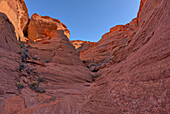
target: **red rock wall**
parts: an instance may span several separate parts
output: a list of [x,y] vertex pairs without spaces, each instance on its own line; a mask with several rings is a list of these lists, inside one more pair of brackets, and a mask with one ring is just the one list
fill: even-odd
[[88,90],[90,96],[91,95],[87,103],[82,106],[82,112],[87,113],[87,112],[94,113],[142,113],[169,113],[169,103],[168,103],[170,95],[169,93],[170,83],[170,63],[169,65],[170,57],[170,49],[169,51],[170,43],[169,33],[170,25],[170,1],[164,0],[148,0],[144,5],[141,11],[139,18],[139,25],[138,30],[134,36],[131,39],[127,46],[121,49],[115,53],[111,63],[106,64],[106,67],[101,71],[101,76],[94,82],[94,86]]
[[112,57],[112,56],[115,52],[119,48],[126,45],[131,39],[135,34],[138,28],[137,19],[133,19],[129,24],[123,25],[118,25],[110,29],[110,32],[103,35],[101,40],[99,40],[94,47],[88,49],[80,54],[80,58],[83,60],[90,60],[95,62],[96,63],[100,64],[104,61]]
[[137,16],[138,21],[139,19],[139,17],[141,13],[142,9],[144,5],[147,0],[141,0],[139,10]]
[[15,31],[14,27],[11,23],[5,13],[0,13],[0,113],[2,114],[4,104],[5,104],[6,99],[14,95],[19,93],[16,88],[16,86],[18,74],[17,70],[19,65],[18,63],[20,59],[20,57],[17,53],[19,49],[19,47],[16,36],[15,35]]
[[[80,96],[80,92],[89,86],[89,83],[92,82],[92,74],[83,64],[79,58],[76,51],[63,30],[58,30],[54,32],[58,35],[42,37],[37,36],[37,39],[42,39],[35,42],[30,42],[30,45],[26,45],[24,48],[19,48],[19,43],[16,38],[13,25],[9,20],[7,16],[0,14],[0,29],[2,29],[0,33],[1,38],[0,41],[0,74],[0,113],[5,114],[12,114],[16,113],[21,114],[30,113],[28,114],[37,113],[44,113],[44,111],[51,113],[60,113],[64,112],[69,113],[71,109],[74,104],[72,101],[75,94]],[[29,59],[27,59],[23,62],[25,69],[20,71],[19,70],[21,62],[21,55],[17,54],[24,49],[25,52],[28,48],[28,52]],[[37,82],[40,88],[46,91],[45,93],[40,93],[30,88],[30,85],[35,82]],[[45,20],[42,26],[47,26],[43,29],[50,29],[48,25],[48,21]],[[37,81],[40,76],[46,81],[43,83],[38,83]],[[24,88],[19,90],[17,87],[18,83],[23,84]],[[41,28],[36,30],[37,33],[41,33]],[[40,25],[35,25],[39,22],[35,22],[34,24],[36,27]],[[26,69],[29,69],[29,75]],[[59,109],[56,107],[61,107]],[[54,20],[58,22],[58,20]],[[49,18],[50,17],[44,17]]]

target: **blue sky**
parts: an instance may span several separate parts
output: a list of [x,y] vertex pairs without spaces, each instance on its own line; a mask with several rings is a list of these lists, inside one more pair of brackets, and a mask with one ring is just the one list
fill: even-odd
[[140,0],[23,0],[25,1],[28,8],[28,10],[30,17],[33,13],[37,13],[40,15],[45,16],[45,15],[58,19],[67,26],[71,33],[70,40],[76,40],[93,41],[95,42],[101,39],[102,35],[103,35],[116,25],[124,24],[129,23],[135,16],[136,18],[140,3]]

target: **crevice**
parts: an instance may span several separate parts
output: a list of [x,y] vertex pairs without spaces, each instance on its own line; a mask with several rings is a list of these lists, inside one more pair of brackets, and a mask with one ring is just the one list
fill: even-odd
[[100,70],[95,69],[91,72],[98,72]]
[[44,67],[46,66],[42,64],[34,61],[26,60],[27,64],[28,63],[39,65]]
[[8,42],[6,36],[5,37],[5,41],[8,45]]
[[8,19],[5,20],[10,24],[12,24],[10,20]]
[[28,26],[30,22],[30,19],[29,19],[26,25],[23,30],[23,33],[26,38],[28,38]]
[[4,92],[7,94],[17,94],[14,92]]

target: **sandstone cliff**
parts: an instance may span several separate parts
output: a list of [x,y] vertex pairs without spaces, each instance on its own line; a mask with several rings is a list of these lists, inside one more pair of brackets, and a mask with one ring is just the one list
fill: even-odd
[[82,53],[88,49],[93,47],[94,45],[95,47],[96,42],[85,41],[77,40],[73,40],[75,41],[70,41],[75,48],[79,56],[80,54],[81,56],[81,52]]
[[[77,55],[77,53],[73,46],[69,41],[69,32],[64,24],[63,24],[58,20],[53,19],[49,17],[42,17],[36,14],[33,15],[28,27],[28,35],[31,40],[35,40],[28,45],[18,41],[17,40],[14,27],[8,18],[5,14],[0,14],[1,22],[1,34],[0,32],[1,38],[1,45],[0,49],[1,55],[0,62],[1,60],[1,66],[0,70],[1,74],[0,101],[0,113],[7,114],[20,113],[18,114],[29,113],[38,113],[45,112],[40,109],[45,108],[52,109],[48,107],[54,106],[58,107],[62,106],[64,109],[61,109],[59,112],[65,111],[65,108],[70,103],[63,103],[66,102],[71,102],[71,98],[66,95],[68,94],[72,95],[76,94],[84,88],[88,88],[86,87],[89,86],[89,82],[92,82],[92,74],[83,64]],[[42,83],[37,82],[39,78],[46,81]],[[40,21],[43,28],[40,27],[39,23]],[[35,84],[39,84],[35,88]],[[33,32],[34,29],[37,32]],[[64,102],[59,102],[62,100]]]
[[1,12],[6,14],[13,25],[14,26],[17,38],[19,38],[19,35],[22,39],[24,37],[23,32],[24,28],[25,30],[25,26],[26,26],[29,19],[28,11],[24,1],[22,0],[0,0],[0,12]]
[[68,38],[70,37],[70,33],[66,26],[57,19],[54,19],[50,17],[46,16],[41,16],[37,14],[33,14],[29,23],[28,28],[28,38],[31,40],[40,40],[47,37],[53,37],[58,36],[57,30],[58,31],[64,31],[64,33],[67,37]]
[[102,75],[94,82],[94,86],[88,90],[89,95],[91,95],[88,102],[82,106],[83,112],[85,113],[89,112],[94,113],[108,113],[106,114],[115,113],[132,113],[136,114],[141,113],[154,113],[152,114],[161,113],[169,113],[169,108],[168,103],[170,96],[170,68],[170,52],[169,47],[170,37],[169,39],[170,32],[168,32],[170,28],[170,1],[164,0],[145,0],[145,2],[140,2],[142,3],[138,17],[138,29],[125,46],[119,48],[112,56],[113,56],[110,60],[106,65],[104,69],[99,71],[98,75]]
[[96,43],[96,45],[91,48],[90,48],[86,50],[80,54],[80,58],[83,60],[89,60],[94,61],[94,62],[99,64],[103,62],[105,60],[110,58],[114,53],[117,49],[123,46],[127,45],[128,41],[134,36],[136,32],[138,27],[137,20],[138,19],[133,19],[131,23],[124,25],[119,25],[110,29],[110,32],[105,34],[100,41]]
[[[45,114],[49,113],[60,114],[66,113],[67,114],[107,114],[132,113],[136,114],[141,113],[150,113],[157,114],[162,113],[164,114],[169,113],[170,83],[170,63],[169,65],[170,57],[169,43],[170,41],[169,34],[170,24],[170,1],[164,0],[142,0],[137,18],[132,20],[129,24],[117,26],[111,29],[109,33],[105,34],[100,41],[96,43],[84,42],[78,41],[78,45],[80,49],[80,58],[79,57],[75,49],[69,40],[69,33],[66,26],[59,21],[46,16],[44,17],[34,14],[28,26],[28,38],[34,42],[30,41],[29,44],[27,43],[17,41],[17,38],[15,32],[15,26],[6,14],[0,13],[0,64],[0,114],[26,114]],[[82,63],[80,59],[90,60],[92,65],[97,64],[92,72]]]

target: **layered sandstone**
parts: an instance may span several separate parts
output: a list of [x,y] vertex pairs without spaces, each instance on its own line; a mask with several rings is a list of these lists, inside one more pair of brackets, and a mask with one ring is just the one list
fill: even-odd
[[25,26],[26,26],[29,19],[28,11],[24,1],[22,0],[0,0],[0,12],[5,13],[8,17],[11,22],[14,26],[17,37],[19,38],[19,35],[22,39],[24,37],[23,32],[24,28],[25,30]]
[[82,46],[82,44],[86,41],[78,40],[72,40],[74,41],[70,41],[75,48],[76,49],[77,49]]
[[116,51],[121,47],[124,46],[126,46],[130,39],[135,35],[138,28],[137,19],[133,19],[129,24],[123,25],[118,25],[110,29],[110,32],[102,36],[102,39],[97,42],[96,45],[88,49],[83,51],[80,55],[80,58],[83,60],[87,60],[94,61],[96,63],[100,64],[110,59],[115,52]]
[[[41,40],[30,42],[30,45],[24,47],[20,44],[15,35],[14,27],[5,14],[0,14],[0,29],[2,29],[0,33],[1,37],[0,56],[1,54],[0,61],[1,61],[0,68],[0,83],[0,113],[5,114],[11,114],[18,113],[16,114],[33,113],[42,113],[46,112],[53,113],[60,113],[67,112],[69,113],[71,108],[74,104],[73,100],[73,96],[81,94],[81,91],[88,87],[92,81],[93,74],[86,68],[79,58],[76,51],[66,35],[63,30],[58,30],[54,33],[58,35],[51,36],[47,36]],[[46,81],[38,85],[45,90],[45,93],[41,93],[37,92],[30,88],[30,84],[37,81],[41,77]],[[17,53],[24,49],[28,54],[28,59],[24,62],[22,62],[21,56]],[[29,70],[29,74],[26,69],[19,71],[22,63]],[[17,88],[17,83],[23,84],[24,88],[22,89]],[[41,29],[36,31],[41,34]],[[22,48],[19,49],[19,43]],[[43,37],[38,37],[39,40]],[[56,107],[62,107],[59,109]],[[44,29],[48,29],[48,25],[47,28]]]
[[71,41],[72,44],[75,48],[78,53],[78,55],[79,55],[88,49],[93,47],[94,45],[95,47],[96,42],[84,41],[79,40],[78,40]]
[[[102,36],[101,40],[98,41],[95,46],[93,46],[87,49],[80,53],[80,57],[82,61],[89,61],[94,62],[97,64],[98,64],[96,68],[97,70],[106,66],[105,64],[111,60],[114,56],[112,56],[122,48],[126,47],[132,38],[136,33],[138,29],[139,25],[142,22],[138,22],[140,21],[140,17],[143,6],[146,1],[147,0],[141,0],[139,10],[137,16],[138,17],[134,19],[129,23],[125,25],[118,25],[110,29],[110,31]],[[154,7],[153,5],[152,9]]]
[[37,41],[47,37],[54,37],[59,35],[57,31],[64,31],[64,33],[67,37],[68,39],[70,36],[70,32],[64,24],[59,21],[61,20],[50,18],[52,17],[46,16],[41,16],[37,14],[33,14],[29,23],[28,28],[28,38],[31,40],[36,40],[34,41],[38,40]]
[[136,113],[134,114],[143,113],[151,113],[155,114],[160,113],[165,113],[165,114],[170,112],[169,108],[170,92],[170,63],[169,65],[170,57],[170,49],[169,51],[170,43],[169,45],[170,39],[169,37],[170,33],[169,31],[170,27],[170,1],[164,0],[147,0],[143,5],[139,14],[139,25],[138,29],[135,34],[131,39],[125,47],[119,48],[119,50],[113,54],[113,58],[107,63],[105,68],[100,71],[100,77],[95,81],[93,86],[88,90],[90,96],[89,100],[82,106],[82,112],[85,113],[89,112],[92,113],[99,114],[124,113]]
[[18,69],[20,57],[17,53],[19,49],[19,45],[17,41],[17,39],[15,35],[15,29],[11,22],[9,20],[5,13],[0,13],[0,113],[2,113],[4,109],[3,108],[4,105],[6,101],[6,99],[19,93],[16,88],[17,79],[18,75],[17,69]]

